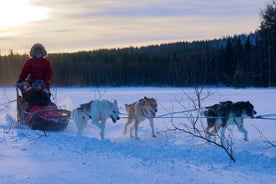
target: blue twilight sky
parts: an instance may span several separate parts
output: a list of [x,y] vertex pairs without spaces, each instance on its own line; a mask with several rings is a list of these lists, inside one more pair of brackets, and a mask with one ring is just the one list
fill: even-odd
[[90,50],[102,48],[114,48],[132,46],[138,46],[156,44],[179,41],[186,41],[203,40],[223,37],[238,34],[254,32],[259,27],[261,19],[260,13],[271,0],[163,0],[46,0],[0,0],[0,50],[2,54],[11,49],[18,53],[26,52],[28,53],[33,43],[39,42],[45,45],[48,52],[60,52],[86,50]]

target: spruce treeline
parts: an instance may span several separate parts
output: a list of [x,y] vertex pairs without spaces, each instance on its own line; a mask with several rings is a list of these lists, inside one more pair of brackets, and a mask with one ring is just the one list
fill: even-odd
[[[104,85],[113,86],[180,86],[207,85],[220,85],[240,87],[253,86],[261,86],[276,85],[276,81],[269,81],[267,62],[267,54],[264,46],[260,46],[261,40],[257,41],[256,35],[243,35],[217,40],[210,41],[184,42],[156,45],[138,48],[134,47],[119,49],[103,49],[95,51],[71,53],[72,54],[58,54],[48,55],[51,61],[55,72],[53,81],[59,86],[100,86]],[[275,72],[270,72],[273,76]]]
[[[180,42],[140,47],[132,47],[116,49],[104,49],[89,51],[83,51],[72,53],[59,53],[49,54],[48,58],[52,63],[54,74],[52,85],[61,86],[183,86],[206,85],[245,87],[253,86],[260,87],[276,86],[276,10],[275,2],[267,5],[266,10],[261,13],[262,19],[260,30],[248,35],[237,35],[220,39],[202,41],[186,42]],[[19,73],[28,55],[24,55],[14,54],[12,50],[8,56],[0,56],[0,86],[11,86],[16,82]]]

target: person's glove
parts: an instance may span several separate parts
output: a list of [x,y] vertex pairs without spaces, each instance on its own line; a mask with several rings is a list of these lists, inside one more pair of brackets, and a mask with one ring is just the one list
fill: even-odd
[[23,86],[23,82],[22,84],[23,80],[22,79],[18,79],[16,83],[16,86],[19,87]]
[[23,81],[23,80],[19,78],[16,83],[22,83]]
[[24,86],[24,84],[22,83],[17,82],[16,84],[16,88],[17,86],[19,88]]

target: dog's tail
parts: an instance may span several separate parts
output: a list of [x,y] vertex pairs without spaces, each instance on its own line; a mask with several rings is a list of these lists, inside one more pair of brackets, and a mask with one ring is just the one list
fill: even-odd
[[74,108],[71,114],[71,118],[75,119],[73,118],[76,117],[77,113],[77,112],[79,109],[79,107],[75,109]]
[[128,114],[131,106],[130,104],[125,104],[126,111]]
[[71,114],[72,119],[75,115],[76,111],[76,109],[73,109],[72,113]]

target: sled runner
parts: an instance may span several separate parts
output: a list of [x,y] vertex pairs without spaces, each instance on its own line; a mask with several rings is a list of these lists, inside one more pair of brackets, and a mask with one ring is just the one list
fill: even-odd
[[21,95],[19,95],[19,89],[17,85],[16,87],[17,101],[17,120],[20,124],[29,126],[30,128],[34,130],[53,131],[58,131],[66,129],[68,125],[71,115],[71,111],[66,110],[57,108],[56,104],[52,103],[50,105],[44,106],[34,106],[29,109],[31,110],[26,111],[27,102],[25,101]]

